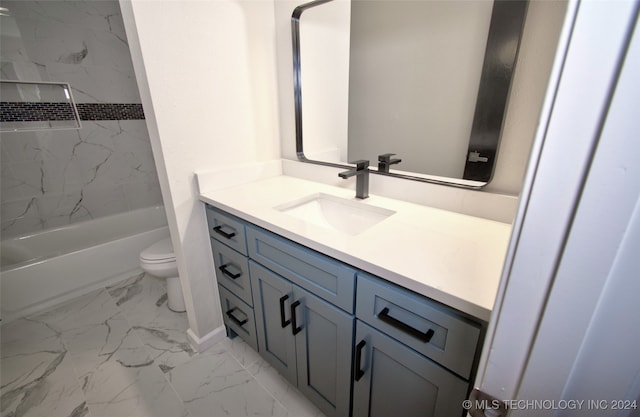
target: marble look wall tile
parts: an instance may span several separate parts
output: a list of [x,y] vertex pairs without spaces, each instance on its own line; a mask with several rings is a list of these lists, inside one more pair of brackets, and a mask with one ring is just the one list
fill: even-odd
[[[132,67],[127,44],[121,21],[122,20],[117,2],[72,1],[22,2],[3,2],[4,7],[8,7],[19,28],[24,47],[29,53],[28,57],[42,63],[57,62],[80,65],[104,65],[130,71]],[[100,15],[107,10],[98,10],[94,7],[96,3],[102,3],[112,9],[108,15]]]
[[77,25],[88,29],[103,30],[109,30],[112,26],[111,17],[115,16],[120,17],[120,10],[117,2],[108,1],[54,0],[35,2],[29,5],[29,2],[18,0],[3,0],[3,6],[9,8],[12,16],[19,18],[24,18],[47,21],[51,20],[61,23],[68,23],[72,22]]
[[45,132],[21,137],[16,133],[7,135],[0,144],[2,151],[2,231],[5,236],[12,236],[122,212],[129,210],[163,204],[150,145],[144,121],[101,121],[97,122],[85,122],[79,132]]
[[2,167],[2,191],[4,200],[7,201],[22,199],[44,194],[45,180],[43,172],[44,170],[43,161],[32,160],[4,165]]
[[2,137],[2,142],[3,162],[8,162],[15,163],[25,161],[39,161],[51,159],[61,159],[68,158],[72,153],[74,146],[80,139],[78,131],[73,131],[51,130],[47,131],[46,130],[34,132],[3,132]]
[[38,201],[36,197],[15,201],[1,202],[0,207],[1,230],[0,234],[6,237],[24,234],[43,229],[43,220],[39,214],[38,205]]
[[[148,134],[144,120],[96,122],[83,121],[80,131],[5,132],[0,143],[3,180],[0,184],[2,236],[10,237],[139,208],[163,204]],[[22,1],[3,1],[3,6],[11,9],[11,16],[2,22],[13,26],[15,36],[9,36],[3,31],[0,69],[2,78],[70,82],[76,102],[97,103],[140,103],[139,95],[118,1]]]
[[95,65],[73,65],[66,63],[51,62],[46,64],[46,71],[50,79],[67,82],[71,84],[74,100],[78,103],[139,103],[140,99],[133,67],[129,70]]
[[157,181],[157,177],[152,177],[147,180],[133,181],[128,182],[122,185],[122,190],[125,196],[126,201],[128,204],[128,208],[132,210],[147,207],[161,205],[163,200],[160,186]]

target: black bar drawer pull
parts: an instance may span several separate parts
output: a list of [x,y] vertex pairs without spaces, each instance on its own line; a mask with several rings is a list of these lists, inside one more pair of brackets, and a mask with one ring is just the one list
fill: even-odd
[[293,335],[297,335],[301,330],[302,332],[302,327],[298,327],[297,324],[296,311],[296,307],[300,305],[300,301],[298,300],[291,304],[290,309],[291,313],[292,327],[292,333]]
[[284,307],[285,301],[290,297],[288,296],[290,295],[286,294],[279,299],[280,309],[281,327],[284,328],[292,322],[289,320],[285,320],[285,305]]
[[225,275],[234,280],[238,278],[242,275],[242,272],[234,273],[233,273],[227,269],[228,266],[233,264],[223,264],[225,265],[221,265],[218,269]]
[[219,225],[212,228],[218,234],[226,238],[226,239],[230,239],[234,237],[236,235],[235,231],[230,233],[228,233],[222,230],[223,225]]
[[434,329],[429,329],[424,333],[394,318],[389,315],[389,310],[386,306],[378,315],[377,317],[384,322],[412,336],[425,343],[428,343],[434,335]]
[[226,314],[229,318],[231,320],[236,324],[239,326],[242,326],[248,322],[248,318],[243,319],[245,320],[240,320],[233,315],[233,312],[238,309],[235,307],[226,312]]
[[366,345],[366,341],[363,339],[357,344],[356,349],[354,365],[354,380],[359,381],[365,373],[361,368],[362,351],[365,345]]

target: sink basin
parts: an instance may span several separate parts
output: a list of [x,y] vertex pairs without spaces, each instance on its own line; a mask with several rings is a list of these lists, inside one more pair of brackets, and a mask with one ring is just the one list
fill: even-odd
[[338,231],[350,235],[355,235],[359,234],[392,215],[395,211],[369,205],[362,202],[346,199],[322,193],[317,193],[274,207],[278,210],[303,220],[308,223]]

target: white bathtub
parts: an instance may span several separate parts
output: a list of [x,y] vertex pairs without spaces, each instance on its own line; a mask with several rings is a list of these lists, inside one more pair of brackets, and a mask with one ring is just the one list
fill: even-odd
[[34,313],[124,278],[139,267],[139,252],[154,242],[169,236],[164,208],[161,206],[137,210],[53,229],[30,235],[11,238],[0,242],[1,267],[0,272],[1,316],[4,323],[23,316]]

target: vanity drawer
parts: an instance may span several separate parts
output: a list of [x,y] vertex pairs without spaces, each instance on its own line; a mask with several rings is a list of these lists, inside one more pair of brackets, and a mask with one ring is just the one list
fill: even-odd
[[207,205],[206,208],[206,213],[209,229],[209,233],[211,237],[227,245],[237,251],[247,256],[247,253],[245,227],[243,222],[219,211],[219,210]]
[[219,284],[222,285],[249,305],[253,306],[253,301],[251,287],[251,282],[249,272],[248,258],[211,238],[212,251],[216,268],[216,276]]
[[456,312],[432,300],[369,275],[358,273],[358,290],[356,312],[357,318],[371,325],[442,365],[466,379],[470,377],[475,355],[481,332],[481,326],[464,318]]
[[252,259],[312,293],[326,300],[349,313],[354,313],[355,279],[356,270],[333,259],[281,237],[257,228],[247,227],[247,236],[249,255]]
[[254,312],[253,308],[248,305],[225,288],[220,285],[218,286],[220,297],[224,323],[256,351],[258,350],[258,346],[257,339]]

